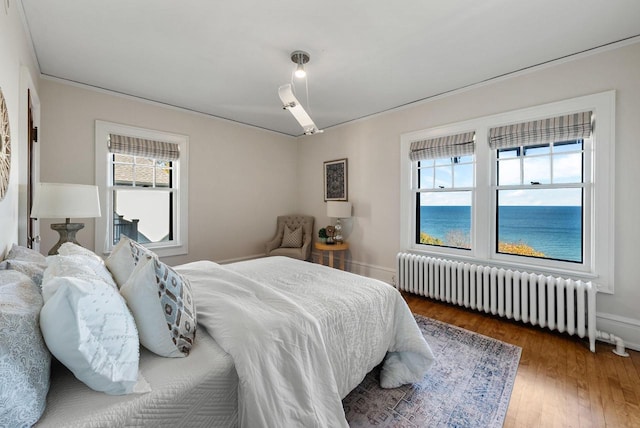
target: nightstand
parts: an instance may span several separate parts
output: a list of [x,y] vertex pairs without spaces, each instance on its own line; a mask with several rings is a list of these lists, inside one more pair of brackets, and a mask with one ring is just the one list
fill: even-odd
[[324,257],[324,251],[329,252],[328,262],[328,266],[334,268],[334,252],[338,252],[341,253],[340,269],[345,271],[345,251],[349,249],[349,244],[345,242],[338,244],[326,244],[315,242],[314,245],[316,249],[320,251],[319,260],[319,264],[323,265]]

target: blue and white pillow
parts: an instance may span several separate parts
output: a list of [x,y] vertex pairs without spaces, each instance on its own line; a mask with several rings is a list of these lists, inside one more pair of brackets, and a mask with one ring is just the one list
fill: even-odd
[[170,267],[159,260],[156,256],[144,255],[140,260],[127,281],[121,286],[120,290],[133,314],[138,330],[141,344],[151,351],[161,356],[168,357],[184,357],[188,355],[194,342],[195,338],[197,320],[195,303],[189,281]]
[[42,337],[39,324],[39,314],[43,304],[43,300],[38,286],[27,276],[19,272],[11,270],[1,270],[0,276],[0,427],[10,427],[31,426],[36,423],[44,411],[49,387],[51,356]]

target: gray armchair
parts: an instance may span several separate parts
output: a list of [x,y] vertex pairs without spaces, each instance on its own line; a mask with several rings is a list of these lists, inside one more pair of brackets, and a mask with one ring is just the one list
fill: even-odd
[[[310,259],[311,253],[311,246],[313,235],[314,217],[303,215],[286,215],[277,217],[277,228],[275,236],[266,245],[266,254],[269,256],[285,256],[295,258],[302,260],[306,260]],[[282,247],[285,224],[290,230],[294,230],[301,226],[302,234],[301,247]]]

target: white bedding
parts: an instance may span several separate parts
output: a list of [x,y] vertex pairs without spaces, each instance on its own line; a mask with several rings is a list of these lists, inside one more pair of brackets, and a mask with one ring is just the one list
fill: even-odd
[[433,361],[433,356],[404,301],[397,290],[385,283],[321,266],[282,257],[272,257],[227,265],[223,267],[211,262],[197,262],[176,267],[177,271],[189,278],[195,295],[199,322],[233,358],[240,379],[238,409],[240,426],[305,426],[332,427],[347,426],[340,399],[360,383],[366,374],[387,356],[381,374],[382,387],[392,387],[421,380]]
[[205,331],[201,330],[188,358],[163,358],[141,348],[140,370],[153,389],[150,393],[113,396],[94,391],[75,378],[72,373],[59,363],[53,371],[50,390],[47,399],[47,405],[43,416],[35,426],[39,428],[50,427],[163,427],[237,427],[237,390],[238,380],[232,360]]

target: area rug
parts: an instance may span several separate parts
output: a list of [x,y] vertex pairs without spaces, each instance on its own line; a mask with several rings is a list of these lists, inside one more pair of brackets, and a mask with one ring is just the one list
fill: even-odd
[[379,368],[375,369],[366,376],[362,383],[343,400],[346,417],[351,427],[457,427],[481,428],[490,427],[502,427],[508,406],[521,354],[522,348],[419,315],[414,316],[425,338],[435,354],[436,361],[421,383],[383,390],[379,385]]

